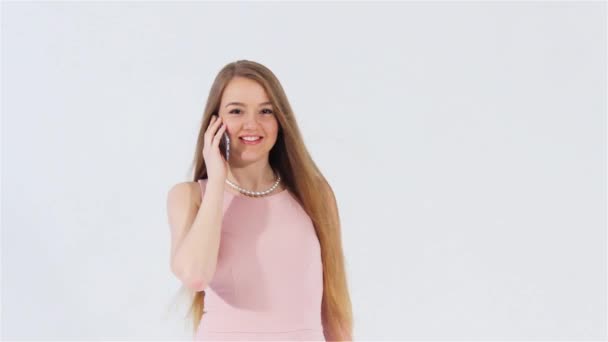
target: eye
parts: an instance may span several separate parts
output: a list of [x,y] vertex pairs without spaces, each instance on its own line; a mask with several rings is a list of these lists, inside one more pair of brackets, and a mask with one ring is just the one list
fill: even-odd
[[268,109],[263,109],[263,111],[266,111],[264,110],[269,111],[265,113],[271,114],[274,112],[272,110],[267,108]]
[[228,113],[234,113],[236,111],[241,111],[238,109],[234,109],[232,110]]

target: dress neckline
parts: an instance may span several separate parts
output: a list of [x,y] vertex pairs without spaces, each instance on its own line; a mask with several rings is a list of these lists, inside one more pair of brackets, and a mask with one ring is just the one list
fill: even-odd
[[[271,199],[279,197],[284,194],[288,193],[288,188],[285,187],[285,188],[279,191],[265,196],[259,197],[253,197],[245,195],[241,195],[231,192],[233,191],[228,190],[227,186],[225,184],[224,190],[224,194],[227,194],[232,197],[241,199],[250,200],[256,201],[257,200]],[[206,186],[208,179],[199,179],[199,181],[204,181],[206,188]]]

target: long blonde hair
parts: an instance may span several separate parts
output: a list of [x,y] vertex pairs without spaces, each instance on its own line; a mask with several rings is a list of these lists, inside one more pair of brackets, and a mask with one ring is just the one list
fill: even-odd
[[[340,221],[335,196],[329,184],[312,159],[305,146],[293,112],[282,87],[275,75],[265,66],[249,60],[241,60],[227,64],[221,69],[215,79],[210,90],[204,110],[193,163],[194,167],[193,181],[207,178],[206,166],[202,154],[205,133],[213,114],[218,114],[222,94],[229,81],[235,77],[246,77],[259,83],[265,90],[273,107],[279,126],[278,136],[275,144],[269,154],[269,163],[282,177],[285,186],[299,203],[312,220],[320,244],[323,269],[322,319],[324,336],[327,341],[352,341],[353,319],[343,252]],[[195,333],[204,314],[204,301],[205,291],[199,292],[188,290],[191,296],[191,305],[188,312],[192,317]]]

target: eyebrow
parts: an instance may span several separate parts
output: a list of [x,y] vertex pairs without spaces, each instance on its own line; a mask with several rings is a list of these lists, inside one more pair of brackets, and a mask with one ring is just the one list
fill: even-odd
[[[236,105],[245,106],[245,104],[240,102],[231,102],[225,105],[227,106],[224,107],[228,107],[230,105]],[[259,106],[270,104],[273,104],[270,102],[262,102],[264,103],[260,103]]]

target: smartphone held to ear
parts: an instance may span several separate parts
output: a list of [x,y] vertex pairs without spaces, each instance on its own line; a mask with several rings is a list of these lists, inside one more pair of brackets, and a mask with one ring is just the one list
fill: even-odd
[[220,153],[224,158],[227,162],[229,159],[230,139],[228,134],[229,133],[225,131],[223,134],[219,144]]

